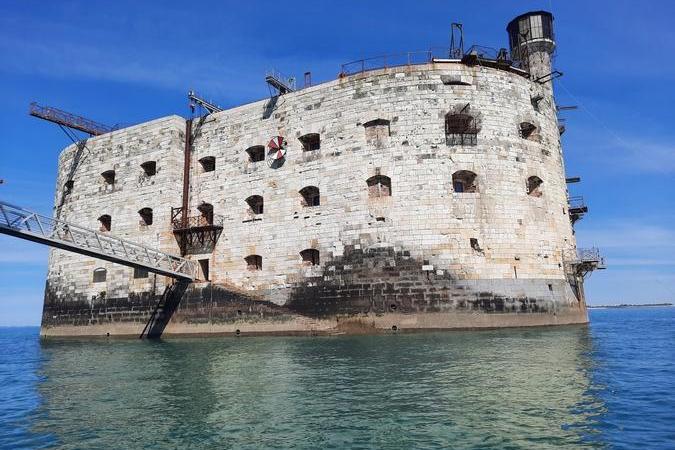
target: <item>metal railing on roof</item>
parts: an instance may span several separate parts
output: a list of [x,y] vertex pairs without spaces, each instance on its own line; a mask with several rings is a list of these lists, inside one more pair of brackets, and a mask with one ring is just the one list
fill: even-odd
[[432,62],[435,59],[448,58],[449,54],[449,49],[445,48],[433,48],[429,50],[408,52],[384,55],[375,57],[357,60],[342,64],[340,76],[346,76],[361,73],[372,70],[395,67],[425,64]]
[[[341,69],[340,76],[347,76],[361,73],[373,70],[430,63],[436,60],[456,59],[457,55],[451,57],[451,49],[443,47],[433,47],[428,50],[407,52],[392,54],[357,60],[342,64]],[[470,56],[486,61],[505,62],[514,67],[518,66],[511,61],[508,53],[503,49],[497,49],[489,47],[474,45],[465,50],[460,51],[461,57]]]

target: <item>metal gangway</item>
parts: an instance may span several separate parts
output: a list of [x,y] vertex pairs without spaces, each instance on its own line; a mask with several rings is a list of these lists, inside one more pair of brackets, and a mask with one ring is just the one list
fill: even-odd
[[197,266],[195,262],[116,237],[106,233],[100,233],[74,224],[40,215],[16,206],[0,201],[0,233],[62,249],[128,266],[147,270],[151,272],[181,280],[192,281],[196,278]]

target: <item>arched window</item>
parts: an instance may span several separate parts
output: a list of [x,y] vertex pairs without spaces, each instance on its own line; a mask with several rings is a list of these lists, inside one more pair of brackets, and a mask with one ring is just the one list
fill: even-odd
[[148,161],[141,164],[141,168],[143,169],[144,173],[144,175],[150,177],[150,176],[154,176],[156,173],[156,161]]
[[537,127],[533,124],[529,122],[521,122],[519,125],[519,133],[520,137],[527,140],[536,141],[538,138]]
[[65,182],[64,187],[64,192],[66,195],[71,193],[73,189],[74,185],[74,181],[73,180],[69,180]]
[[215,171],[215,157],[211,156],[207,156],[200,159],[199,160],[202,169],[202,173],[211,172]]
[[245,261],[247,265],[247,269],[251,271],[263,270],[262,269],[262,257],[259,255],[250,255],[245,258]]
[[389,177],[382,175],[378,175],[371,177],[367,180],[368,190],[368,196],[372,198],[387,197],[392,195],[391,179]]
[[535,197],[542,197],[542,191],[541,187],[544,181],[537,176],[530,176],[527,180],[527,191],[528,195]]
[[263,197],[258,195],[252,195],[247,198],[246,201],[250,209],[253,214],[263,214],[263,210],[264,202]]
[[304,265],[310,265],[315,266],[320,264],[320,255],[318,250],[314,249],[306,249],[302,251],[301,250],[300,255]]
[[316,133],[310,133],[300,137],[299,139],[303,147],[303,151],[312,151],[320,149],[320,135]]
[[109,232],[111,229],[111,216],[106,214],[107,215],[103,215],[98,218],[99,224],[100,224],[99,231],[104,232]]
[[249,157],[249,161],[254,162],[259,162],[265,160],[265,147],[261,145],[256,145],[248,148],[246,151]]
[[153,210],[150,208],[146,207],[139,210],[138,213],[140,217],[140,225],[145,226],[147,226],[152,225],[153,221]]
[[478,131],[475,118],[468,114],[459,113],[459,114],[448,113],[445,117],[445,126],[446,144],[450,146],[455,145],[460,145],[473,146],[477,145],[477,135]]
[[104,268],[98,268],[93,271],[93,281],[94,283],[105,282],[107,277],[107,270]]
[[380,146],[384,144],[390,135],[390,121],[383,119],[376,119],[368,122],[364,123],[366,141],[370,144]]
[[312,207],[320,205],[320,192],[318,187],[312,186],[307,186],[300,190],[299,192],[302,198],[302,205],[306,207]]
[[115,171],[113,170],[108,170],[100,174],[101,175],[105,184],[110,186],[114,185],[115,181]]
[[199,226],[208,226],[213,225],[213,220],[214,216],[213,209],[214,211],[213,205],[205,202],[202,202],[197,208],[200,214],[199,219]]
[[456,193],[474,193],[478,191],[476,183],[476,179],[477,175],[473,172],[465,170],[461,170],[456,172],[452,174],[453,190]]

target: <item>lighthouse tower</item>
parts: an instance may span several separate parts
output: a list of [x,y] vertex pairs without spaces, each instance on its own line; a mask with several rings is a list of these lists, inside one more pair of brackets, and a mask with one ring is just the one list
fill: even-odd
[[556,46],[553,31],[553,17],[551,13],[544,11],[536,11],[523,14],[515,18],[508,24],[507,29],[512,59],[521,63],[522,68],[530,73],[531,79],[535,80],[544,79],[552,73],[551,57]]

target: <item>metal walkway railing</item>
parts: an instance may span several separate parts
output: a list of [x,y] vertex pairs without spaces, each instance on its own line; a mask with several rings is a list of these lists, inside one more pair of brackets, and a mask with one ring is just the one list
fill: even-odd
[[151,248],[56,219],[49,218],[7,203],[0,202],[0,234],[4,234],[89,256],[113,262],[132,267],[142,268],[154,273],[180,279],[193,281],[196,277],[197,267],[196,262],[161,252]]

